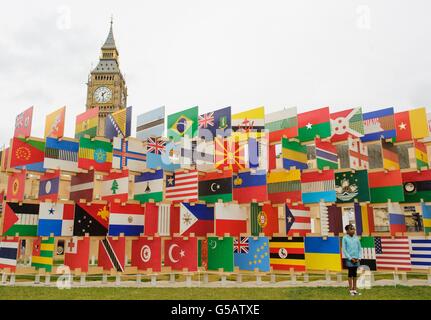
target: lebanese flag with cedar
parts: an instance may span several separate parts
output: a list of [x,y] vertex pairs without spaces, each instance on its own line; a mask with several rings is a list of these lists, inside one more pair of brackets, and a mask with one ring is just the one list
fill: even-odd
[[198,265],[198,241],[196,237],[176,237],[165,241],[164,252],[164,262],[165,266],[171,267],[171,270],[175,270],[182,271],[185,269],[190,272],[197,271]]
[[162,259],[161,250],[161,237],[142,237],[142,236],[137,239],[132,241],[132,247],[131,266],[139,268],[138,270],[146,271],[151,268],[153,272],[160,272],[161,270]]
[[82,238],[77,237],[73,237],[66,241],[65,248],[65,253],[64,264],[72,270],[80,269],[82,273],[83,272],[88,272],[88,264],[90,253],[90,236],[86,236]]

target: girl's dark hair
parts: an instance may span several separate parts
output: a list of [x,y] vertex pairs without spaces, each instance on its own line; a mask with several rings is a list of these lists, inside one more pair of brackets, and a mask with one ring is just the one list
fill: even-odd
[[349,224],[345,226],[345,231],[350,231],[348,230],[354,229],[354,226],[351,224]]

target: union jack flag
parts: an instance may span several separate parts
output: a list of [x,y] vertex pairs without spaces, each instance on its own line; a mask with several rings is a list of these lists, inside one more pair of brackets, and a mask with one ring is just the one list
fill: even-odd
[[160,154],[160,155],[165,151],[166,145],[166,140],[165,142],[162,138],[158,138],[148,137],[147,140],[147,153]]
[[239,241],[236,237],[234,240],[234,253],[246,253],[246,255],[249,251],[249,237],[240,237],[240,239]]
[[199,123],[199,128],[208,128],[208,126],[214,126],[214,112],[210,112],[199,116],[198,125]]

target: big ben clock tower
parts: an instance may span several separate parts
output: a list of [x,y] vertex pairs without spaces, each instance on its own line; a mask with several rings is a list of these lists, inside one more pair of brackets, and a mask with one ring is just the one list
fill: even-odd
[[109,34],[104,44],[101,49],[101,54],[99,62],[96,68],[90,73],[87,85],[87,98],[86,109],[88,110],[99,106],[99,117],[98,136],[104,136],[105,126],[105,120],[108,114],[117,111],[126,107],[127,99],[127,89],[125,80],[119,68],[119,55],[116,46],[113,34],[113,22],[111,18],[111,24]]

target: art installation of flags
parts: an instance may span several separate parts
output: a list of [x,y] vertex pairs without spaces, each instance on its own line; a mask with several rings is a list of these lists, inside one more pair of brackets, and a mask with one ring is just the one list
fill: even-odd
[[131,265],[143,271],[151,270],[154,272],[160,272],[162,265],[162,242],[160,237],[139,237],[138,239],[132,240],[132,248]]
[[78,163],[78,167],[82,169],[89,170],[93,169],[97,171],[103,171],[108,172],[112,167],[112,153],[113,147],[111,143],[103,140],[92,140],[81,136],[79,144]]
[[8,176],[8,184],[7,189],[6,200],[9,201],[22,202],[24,199],[25,187],[25,183],[27,174],[26,170],[20,170],[22,171],[15,172]]
[[144,146],[143,142],[137,139],[130,137],[126,139],[115,137],[113,139],[113,158],[112,167],[115,169],[124,169],[126,168],[131,171],[139,172],[143,172],[146,168],[145,162],[146,160],[146,149]]
[[220,201],[227,202],[232,201],[232,170],[224,170],[220,173],[216,171],[207,173],[199,175],[198,190],[199,196],[199,200],[205,201],[207,203],[214,203]]
[[31,136],[32,119],[33,115],[33,107],[28,108],[28,109],[21,113],[16,117],[15,124],[14,137],[17,137],[26,138]]
[[397,113],[396,112],[394,116],[396,128],[396,142],[409,141],[424,138],[429,136],[429,131],[427,121],[426,108],[419,108]]
[[3,229],[3,235],[6,236],[28,236],[32,237],[37,236],[37,232],[39,212],[39,204],[27,203],[21,203],[6,202],[4,210]]
[[355,171],[351,171],[339,172],[335,173],[335,187],[337,202],[340,203],[347,203],[357,201],[362,202],[366,201],[370,201],[369,187],[368,182],[368,172],[365,170],[359,170]]
[[45,169],[61,170],[71,172],[78,172],[78,161],[79,143],[75,141],[63,139],[58,141],[57,139],[48,137],[46,138],[45,151],[45,156],[43,165]]
[[113,201],[117,199],[123,202],[127,202],[129,191],[129,170],[123,170],[121,171],[114,171],[103,177],[101,184],[101,200]]
[[317,168],[322,170],[325,169],[338,169],[338,157],[336,148],[331,142],[327,141],[323,141],[319,138],[315,138]]
[[45,125],[45,133],[44,135],[46,139],[46,137],[55,138],[62,138],[64,133],[66,107],[63,107],[46,116]]
[[[0,238],[0,269],[8,269],[12,272],[16,272],[17,261],[19,249],[19,237],[8,238]],[[233,249],[232,252],[233,254]]]
[[380,138],[388,139],[396,137],[396,132],[394,116],[394,108],[387,108],[381,110],[365,113],[363,114],[364,126],[364,136],[360,138],[362,142],[372,141],[376,141],[382,139]]
[[197,271],[198,265],[198,241],[196,237],[190,237],[186,238],[180,237],[174,237],[169,240],[165,240],[164,245],[165,246],[164,255],[165,266],[171,267],[172,270],[177,270],[182,271],[185,269],[190,272]]
[[341,253],[340,246],[340,241],[338,237],[305,237],[305,262],[307,269],[318,270],[341,271],[342,269]]
[[163,106],[158,108],[157,108],[142,114],[138,115],[137,119],[136,136],[139,140],[144,141],[150,137],[160,137],[164,135],[164,131],[165,107]]
[[39,237],[33,241],[33,248],[32,253],[31,266],[37,269],[46,269],[44,270],[51,273],[53,265],[53,260],[55,244],[55,237],[42,238],[44,237]]
[[302,192],[302,200],[304,204],[309,203],[319,203],[320,201],[331,202],[336,202],[335,179],[334,170],[325,170],[320,173],[318,171],[312,172],[303,172],[301,176]]
[[96,137],[98,129],[99,113],[99,108],[97,107],[88,110],[84,113],[80,114],[76,117],[75,128],[75,139],[79,139],[86,135],[92,138]]
[[283,138],[294,138],[298,136],[298,124],[297,109],[298,108],[294,107],[271,113],[265,115],[265,129],[267,129],[269,133],[269,142],[279,142]]
[[396,238],[386,237],[374,237],[376,257],[377,270],[405,270],[407,271],[411,269],[410,246],[408,237],[400,237]]
[[82,273],[83,272],[88,272],[88,267],[90,255],[90,237],[87,236],[80,239],[79,237],[73,237],[66,241],[65,248],[65,253],[64,264],[72,270],[80,269]]
[[267,195],[266,172],[264,171],[258,171],[254,172],[244,172],[233,175],[233,199],[241,203],[245,203],[250,202],[254,200],[259,202],[267,200]]
[[386,172],[385,171],[375,172],[369,172],[368,175],[370,191],[371,203],[384,203],[390,200],[394,202],[404,202],[404,197],[401,173],[399,170],[395,170]]
[[61,203],[41,202],[39,208],[38,232],[38,236],[73,236],[74,214],[74,203]]
[[418,172],[417,171],[403,172],[401,173],[402,177],[402,181],[404,192],[404,202],[411,203],[425,201],[431,201],[431,170],[425,170]]
[[305,271],[305,256],[304,237],[272,237],[269,241],[270,259],[270,263],[271,267],[275,270],[284,270]]
[[230,135],[230,131],[232,127],[231,120],[231,107],[226,107],[218,110],[200,115],[198,120],[199,134],[200,138],[206,141],[212,141],[217,136],[224,137]]
[[421,203],[422,216],[423,220],[424,230],[425,234],[428,235],[431,233],[431,206],[424,204],[426,203]]
[[115,238],[111,237],[107,237],[104,239],[100,240],[99,244],[98,257],[98,265],[105,270],[109,271],[113,269],[118,272],[124,272],[125,268],[125,261],[126,257],[125,254],[126,244],[125,237],[121,237]]
[[232,114],[231,106],[203,113],[195,107],[168,115],[165,133],[165,108],[161,107],[138,116],[136,136],[130,138],[131,112],[130,107],[106,116],[106,137],[99,136],[99,108],[91,109],[76,118],[75,139],[64,137],[65,107],[46,116],[44,139],[31,137],[33,109],[28,109],[17,117],[14,137],[0,150],[2,232],[0,240],[0,268],[19,274],[22,268],[29,268],[27,261],[31,258],[34,274],[40,269],[53,272],[61,259],[77,275],[103,269],[105,274],[111,271],[133,273],[138,270],[146,273],[213,271],[234,273],[238,271],[285,272],[342,271],[340,240],[346,223],[354,223],[361,242],[362,263],[374,271],[428,269],[431,265],[429,235],[431,231],[431,172],[428,156],[430,125],[424,107],[395,113],[392,107],[366,113],[359,107],[330,113],[329,107],[306,111],[290,108],[274,112],[261,107]]
[[362,108],[354,108],[330,114],[331,130],[331,142],[346,141],[349,137],[358,138],[364,136],[364,126],[362,112]]
[[180,202],[185,200],[192,201],[196,201],[198,198],[198,172],[195,170],[191,170],[189,171],[177,171],[173,174],[166,177],[165,195],[165,199],[170,200],[176,202]]
[[131,131],[131,127],[132,107],[128,107],[120,110],[108,115],[106,118],[105,127],[105,137],[112,140],[115,137],[125,138],[130,136]]
[[301,172],[297,168],[292,170],[273,170],[267,173],[267,185],[268,199],[273,203],[285,203],[286,201],[295,202],[301,202]]
[[186,137],[191,139],[198,135],[198,106],[173,114],[167,116],[167,135],[169,139],[173,142],[178,142],[182,139]]
[[298,114],[299,140],[303,142],[313,141],[316,136],[322,139],[326,138],[331,136],[331,129],[330,120],[329,107],[325,107],[320,109],[319,109]]
[[134,187],[134,199],[139,201],[143,203],[151,201],[159,202],[163,201],[163,195],[164,177],[163,170],[155,170],[151,171],[145,172],[135,176]]
[[89,170],[91,171],[80,173],[76,173],[78,174],[72,176],[71,181],[70,192],[69,199],[77,203],[81,200],[85,200],[86,202],[90,202],[93,198],[94,182],[95,178],[94,174],[94,170]]
[[361,139],[351,139],[349,136],[348,143],[349,166],[352,169],[359,170],[364,169],[368,169],[369,167],[368,149],[366,145],[359,140]]
[[[234,262],[235,266],[242,270],[254,271],[257,270],[261,272],[268,272],[270,268],[269,241],[267,237],[242,237],[234,240]],[[246,249],[240,247],[244,244],[248,248]]]
[[307,147],[302,145],[295,140],[289,140],[283,137],[282,142],[282,148],[283,168],[287,169],[291,169],[293,167],[297,169],[308,169],[307,158]]

